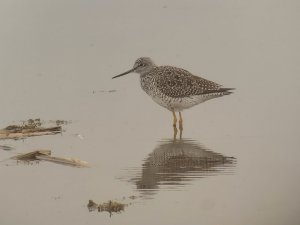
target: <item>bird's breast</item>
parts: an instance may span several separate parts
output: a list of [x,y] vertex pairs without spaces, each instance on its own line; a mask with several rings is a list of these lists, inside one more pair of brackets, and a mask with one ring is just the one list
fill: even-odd
[[152,96],[152,97],[156,95],[157,89],[155,85],[155,81],[153,77],[149,76],[144,76],[140,78],[140,81],[141,87],[148,95]]

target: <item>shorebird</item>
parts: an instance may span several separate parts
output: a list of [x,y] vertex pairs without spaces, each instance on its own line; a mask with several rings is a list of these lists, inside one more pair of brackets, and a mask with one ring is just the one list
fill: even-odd
[[211,99],[231,94],[234,88],[224,88],[220,85],[216,83],[194,75],[186,70],[171,66],[157,66],[150,57],[141,57],[136,60],[132,69],[111,78],[113,79],[134,72],[140,74],[140,81],[142,89],[157,103],[161,106],[171,111],[173,115],[173,119],[174,137],[176,137],[177,131],[177,118],[175,112],[179,112],[179,123],[180,137],[183,129],[183,121],[181,113],[184,110]]

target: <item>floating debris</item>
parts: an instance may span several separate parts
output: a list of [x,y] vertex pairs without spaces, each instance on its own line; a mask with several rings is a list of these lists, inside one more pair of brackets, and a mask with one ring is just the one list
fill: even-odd
[[94,211],[98,209],[98,204],[96,204],[93,200],[89,200],[89,203],[87,204],[88,210],[91,211],[89,212]]
[[12,157],[10,158],[15,160],[30,161],[37,160],[37,157],[43,155],[49,156],[51,155],[51,151],[49,150],[38,150],[34,151],[26,153],[22,153]]
[[130,196],[129,195],[129,199],[133,200],[139,197],[136,196],[134,195]]
[[92,211],[98,210],[98,212],[102,212],[104,211],[109,212],[110,216],[114,213],[121,213],[119,212],[124,211],[125,206],[127,206],[127,204],[122,203],[115,201],[110,200],[107,202],[101,203],[103,204],[98,204],[93,201],[94,200],[89,200],[89,202],[87,206],[89,211],[91,212]]
[[11,159],[27,162],[30,161],[46,161],[64,165],[76,167],[87,167],[90,165],[85,161],[73,158],[57,157],[51,156],[51,151],[49,150],[37,150],[31,152],[19,154],[19,155],[11,157]]
[[92,92],[93,94],[100,93],[113,93],[117,91],[115,89],[111,89],[109,90],[100,90],[96,91],[98,90],[93,90]]
[[115,212],[119,212],[124,210],[125,206],[125,204],[114,201],[111,201],[111,200],[106,203],[100,204],[98,206],[98,210],[99,212],[106,211],[110,213]]
[[58,126],[71,124],[72,122],[73,121],[61,120],[51,120],[48,122],[53,123],[54,123]]
[[29,137],[34,136],[48,135],[52,135],[63,132],[61,126],[58,126],[45,128],[41,126],[41,120],[39,119],[30,119],[26,121],[21,125],[10,125],[5,128],[0,130],[0,139],[20,139]]
[[25,128],[29,129],[33,129],[39,127],[41,127],[42,123],[41,124],[41,119],[39,118],[35,119],[28,119],[27,121],[23,121],[23,125],[21,125]]
[[5,151],[9,151],[14,150],[14,148],[6,145],[0,145],[0,149],[4,150]]
[[89,167],[89,166],[88,162],[80,160],[81,159],[71,158],[57,157],[45,155],[39,155],[35,157],[39,160],[47,161],[55,163],[69,166],[78,167]]

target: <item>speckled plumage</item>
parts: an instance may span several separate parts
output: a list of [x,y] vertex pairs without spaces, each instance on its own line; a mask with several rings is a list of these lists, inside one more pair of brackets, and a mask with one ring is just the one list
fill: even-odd
[[[231,88],[224,88],[220,85],[216,83],[194,75],[183,69],[170,66],[156,66],[150,58],[146,57],[141,57],[135,61],[135,63],[132,69],[114,77],[113,78],[119,77],[132,72],[140,73],[140,81],[142,89],[157,103],[162,106],[173,112],[174,121],[173,125],[176,130],[176,123],[177,119],[175,113],[191,107],[208,100],[226,95],[231,94],[230,90],[234,90]],[[179,121],[181,130],[182,132],[182,119],[180,113],[180,119]]]
[[[220,85],[202,78],[193,75],[187,71],[183,69],[169,66],[160,66],[154,68],[148,73],[144,76],[152,77],[155,82],[155,87],[160,91],[169,97],[178,98],[188,97],[194,95],[200,95],[205,93],[205,90],[212,90],[219,89]],[[143,80],[143,77],[140,78]]]
[[140,79],[142,88],[146,93],[152,97],[152,99],[160,105],[172,111],[181,111],[183,110],[210,99],[227,95],[231,93],[229,88],[222,88],[222,86],[216,83],[194,75],[187,71],[183,69],[170,66],[153,66],[153,68],[149,70],[145,73],[141,73]]

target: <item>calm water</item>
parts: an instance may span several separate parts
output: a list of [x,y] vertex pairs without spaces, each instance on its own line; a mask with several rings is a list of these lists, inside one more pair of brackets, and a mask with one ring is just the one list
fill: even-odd
[[[47,224],[198,224],[215,225],[220,224],[299,225],[300,196],[299,161],[300,94],[299,39],[299,2],[295,1],[169,1],[65,1],[42,1],[0,2],[0,48],[0,79],[0,128],[31,118],[40,118],[46,122],[59,119],[73,122],[63,126],[65,131],[61,135],[36,137],[18,141],[8,140],[0,141],[0,169],[1,188],[0,197],[0,224],[18,224],[30,225]],[[138,56],[151,56],[157,64],[166,64],[178,66],[228,87],[238,88],[234,94],[210,101],[183,112],[184,122],[183,140],[173,140],[172,114],[155,104],[139,87],[138,75],[134,74],[115,80],[110,78],[130,68]],[[90,162],[91,168],[76,168],[45,162],[24,164],[5,159],[20,153],[38,149],[50,149],[55,156],[74,157]],[[110,215],[104,212],[89,212],[86,206],[90,198],[98,203],[115,200],[129,204],[122,213]]]

